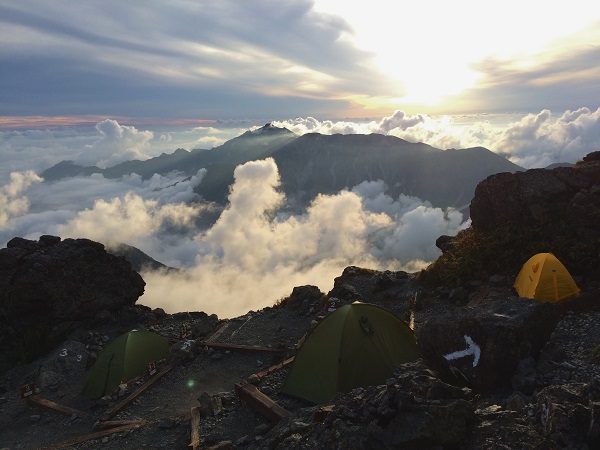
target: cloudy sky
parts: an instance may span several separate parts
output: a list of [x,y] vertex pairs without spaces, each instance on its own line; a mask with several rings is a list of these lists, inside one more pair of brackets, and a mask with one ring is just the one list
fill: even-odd
[[12,116],[61,116],[63,122],[82,116],[195,120],[232,118],[275,119],[310,115],[322,118],[382,117],[396,110],[432,114],[536,112],[546,109],[561,111],[587,107],[595,111],[600,100],[600,3],[588,0],[562,2],[505,0],[500,2],[425,0],[419,2],[374,0],[359,3],[340,0],[219,0],[128,1],[0,0],[0,115],[8,122]]

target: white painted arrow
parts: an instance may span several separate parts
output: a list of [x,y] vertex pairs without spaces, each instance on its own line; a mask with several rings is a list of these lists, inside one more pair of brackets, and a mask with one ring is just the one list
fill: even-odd
[[473,363],[473,367],[477,367],[481,354],[481,350],[479,346],[473,341],[471,337],[464,335],[465,341],[468,347],[464,350],[454,352],[444,355],[444,358],[449,361],[472,355],[474,358]]

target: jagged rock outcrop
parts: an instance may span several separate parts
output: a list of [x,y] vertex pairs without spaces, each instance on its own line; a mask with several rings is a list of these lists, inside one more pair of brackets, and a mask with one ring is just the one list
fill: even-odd
[[[350,266],[345,268],[341,276],[335,278],[333,288],[327,295],[329,298],[334,297],[340,299],[343,304],[351,303],[355,301],[386,303],[387,302],[399,303],[405,297],[413,292],[412,279],[407,272],[399,271],[395,272],[391,271],[385,271],[383,272],[370,269],[361,268],[354,266]],[[407,306],[409,302],[405,302]]]
[[26,360],[53,347],[79,322],[108,315],[126,306],[134,304],[143,293],[145,283],[138,273],[133,271],[128,261],[106,252],[102,244],[86,239],[62,239],[54,236],[41,236],[38,242],[16,237],[9,241],[6,248],[0,250],[0,347],[7,350],[8,359]]
[[441,237],[436,243],[444,253],[422,276],[421,280],[447,284],[455,284],[474,279],[485,279],[494,274],[505,274],[514,277],[523,263],[533,254],[541,252],[552,252],[564,263],[572,274],[584,277],[584,281],[600,279],[600,274],[597,269],[600,264],[600,163],[600,152],[593,152],[571,167],[558,167],[551,170],[537,169],[513,173],[502,173],[490,176],[478,184],[470,208],[472,225],[452,239]]
[[449,312],[438,314],[416,329],[420,350],[427,364],[449,378],[459,382],[463,382],[480,391],[488,391],[508,387],[521,362],[529,357],[536,357],[549,338],[560,317],[558,310],[554,305],[535,302],[515,297],[493,299],[489,298],[474,307],[456,308]]
[[[500,226],[523,227],[553,226],[558,218],[567,217],[570,226],[574,226],[579,230],[600,222],[600,152],[594,152],[585,157],[578,165],[571,167],[559,167],[551,170],[541,169],[533,169],[525,172],[503,173],[490,176],[477,185],[470,208],[472,225],[476,230],[490,230]],[[597,226],[585,232],[600,233]]]

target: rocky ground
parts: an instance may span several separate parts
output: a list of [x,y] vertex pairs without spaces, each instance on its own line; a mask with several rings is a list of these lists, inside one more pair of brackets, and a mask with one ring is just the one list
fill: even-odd
[[[88,360],[125,326],[145,327],[169,337],[175,342],[171,358],[176,367],[113,419],[142,419],[147,422],[138,429],[89,441],[66,448],[138,449],[143,448],[186,448],[190,438],[190,407],[206,405],[201,423],[202,449],[224,443],[223,448],[462,448],[595,448],[600,430],[594,420],[600,400],[600,314],[590,302],[560,308],[514,297],[507,280],[482,281],[466,287],[459,301],[452,290],[423,288],[409,274],[379,272],[350,267],[337,279],[331,293],[323,294],[313,287],[301,287],[279,305],[226,321],[199,313],[170,315],[135,306],[122,324],[119,318],[62,343],[46,357],[6,372],[0,380],[0,438],[3,448],[43,448],[90,432],[104,411],[144,381],[133,383],[127,390],[94,403],[79,396]],[[331,414],[318,418],[318,407],[278,393],[289,365],[257,381],[251,376],[293,354],[295,345],[326,313],[324,307],[332,296],[341,304],[361,299],[384,305],[403,317],[412,315],[418,337],[427,333],[430,338],[421,338],[424,359],[401,367],[383,386],[361,388],[335,398]],[[234,385],[248,380],[293,414],[274,426],[236,397]],[[89,413],[87,418],[70,417],[27,404],[17,393],[22,381],[36,381],[45,397]],[[481,363],[474,369],[469,361],[457,361],[453,366],[437,367],[437,356],[466,346],[461,339],[468,332],[481,348]],[[280,354],[213,350],[200,345],[201,340],[218,329],[223,329],[217,341],[287,349]],[[186,338],[195,342],[186,350],[178,350],[184,341],[178,339],[182,329],[192,333]],[[446,323],[446,333],[434,331]],[[493,377],[502,372],[502,380]],[[537,321],[545,326],[531,326]]]
[[[38,242],[16,238],[0,251],[0,414],[0,449],[70,448],[77,449],[184,449],[190,442],[190,408],[201,408],[201,448],[278,449],[600,449],[600,282],[597,231],[584,234],[597,215],[600,153],[577,166],[549,173],[529,171],[512,178],[506,175],[488,179],[479,190],[473,224],[481,227],[456,238],[441,237],[437,243],[445,254],[425,273],[384,272],[348,266],[326,294],[311,286],[298,287],[277,305],[224,321],[202,312],[170,314],[134,304],[143,289],[143,281],[125,260],[108,253],[101,244],[85,240],[66,240],[44,235]],[[418,361],[401,366],[383,385],[362,387],[339,395],[328,405],[312,405],[279,392],[290,365],[264,375],[260,372],[294,355],[304,336],[323,319],[331,302],[338,306],[358,300],[386,307],[414,328],[422,355]],[[574,214],[559,219],[566,234],[552,239],[563,244],[579,232],[579,245],[568,258],[579,255],[596,265],[576,274],[583,293],[577,298],[551,305],[517,297],[511,286],[517,272],[494,271],[497,261],[472,255],[489,255],[510,240],[510,234],[493,242],[505,225],[522,219],[515,211],[543,198],[536,187],[550,175],[555,188],[563,191],[560,202]],[[147,374],[95,402],[80,396],[85,374],[108,341],[133,328],[151,330],[168,338],[173,345],[169,358],[159,363],[159,371],[169,365],[173,368],[143,394],[118,413],[112,420],[143,420],[137,428],[63,446],[57,444],[92,432],[105,412],[147,381]],[[274,424],[239,399],[234,385],[252,383],[291,414]],[[83,412],[83,417],[43,409],[20,398],[19,389],[23,383],[35,383],[40,391],[38,395]],[[210,336],[213,342],[264,347],[262,352],[207,347]],[[541,207],[530,209],[531,220],[544,221],[558,211],[542,202]],[[516,199],[501,203],[491,194],[499,186],[513,189]],[[540,227],[537,245],[551,242]],[[463,269],[470,265],[480,265],[469,277]]]

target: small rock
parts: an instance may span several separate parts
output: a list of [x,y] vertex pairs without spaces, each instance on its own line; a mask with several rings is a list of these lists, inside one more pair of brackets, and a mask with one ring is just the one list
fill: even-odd
[[211,395],[207,392],[203,392],[197,399],[200,404],[200,411],[203,416],[217,415],[223,410],[223,406],[221,397],[217,395]]
[[247,380],[250,384],[256,385],[260,382],[260,378],[255,374],[253,374],[249,376]]
[[513,394],[507,399],[506,404],[506,409],[514,411],[519,412],[525,407],[525,401],[522,396],[522,395],[517,392]]
[[298,420],[291,422],[290,429],[292,432],[296,432],[304,430],[310,427],[310,424]]
[[269,431],[270,427],[268,424],[263,423],[255,427],[254,431],[255,433],[255,435],[259,436],[264,434]]
[[112,398],[109,394],[98,399],[96,403],[101,406],[107,406],[112,400]]
[[256,363],[258,367],[260,367],[264,364],[263,361],[259,360],[256,360]]
[[37,414],[33,414],[35,415],[30,415],[30,421],[33,422],[38,422],[41,418],[41,416]]
[[248,435],[244,435],[235,442],[235,446],[243,446],[249,443],[249,437]]
[[104,444],[108,443],[109,442],[109,438],[110,437],[106,436],[102,438],[101,442]]
[[125,384],[120,384],[119,387],[118,398],[121,398],[126,396],[128,392],[127,385]]

